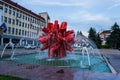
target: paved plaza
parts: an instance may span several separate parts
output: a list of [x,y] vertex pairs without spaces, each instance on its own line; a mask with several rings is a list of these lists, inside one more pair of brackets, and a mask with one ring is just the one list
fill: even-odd
[[[32,80],[120,80],[120,68],[119,70],[120,64],[120,51],[118,50],[112,49],[114,50],[102,49],[100,50],[101,54],[105,55],[110,62],[110,63],[114,68],[117,72],[117,74],[110,73],[104,72],[100,72],[88,71],[75,69],[69,68],[60,67],[50,66],[33,65],[31,64],[24,64],[8,61],[0,61],[0,74],[2,74],[14,76],[18,77],[25,78]],[[27,52],[27,53],[37,51],[35,50],[26,50],[22,51],[19,51],[19,55],[20,54]],[[9,54],[9,49],[8,52]]]

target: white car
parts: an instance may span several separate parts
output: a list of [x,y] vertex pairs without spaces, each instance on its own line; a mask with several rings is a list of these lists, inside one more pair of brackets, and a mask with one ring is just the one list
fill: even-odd
[[31,49],[35,49],[36,47],[37,46],[31,45]]
[[28,44],[29,45],[23,47],[26,49],[35,49],[36,47],[36,46]]
[[30,49],[31,47],[31,45],[29,44],[23,47],[26,49]]

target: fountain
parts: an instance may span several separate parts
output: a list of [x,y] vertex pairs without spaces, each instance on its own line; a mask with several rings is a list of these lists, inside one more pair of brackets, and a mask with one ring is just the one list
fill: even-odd
[[21,38],[19,42],[17,43],[15,47],[12,51],[12,54],[10,58],[12,60],[14,56],[16,50],[19,46],[22,41],[24,41],[24,38]]
[[[20,63],[34,64],[41,65],[55,66],[62,67],[66,67],[78,69],[82,69],[95,71],[106,72],[110,72],[110,70],[107,65],[104,59],[100,54],[96,46],[92,41],[85,37],[86,36],[80,35],[76,36],[75,41],[74,38],[74,31],[72,30],[68,30],[67,32],[67,24],[66,22],[62,22],[61,26],[60,24],[59,26],[58,21],[55,21],[55,23],[48,23],[48,26],[42,29],[44,33],[42,37],[41,35],[39,38],[39,40],[42,44],[40,45],[42,45],[40,49],[41,51],[34,53],[34,54],[15,56],[15,59],[12,60]],[[3,60],[10,60],[12,59],[7,58]],[[75,48],[74,46],[71,47],[72,44],[75,44]],[[79,50],[76,50],[76,48],[79,48]],[[45,51],[43,53],[43,50],[47,50]]]
[[19,45],[22,40],[23,42],[24,38],[22,38],[19,40],[21,41],[16,44],[16,46],[10,41],[11,42],[7,43],[3,49],[1,56],[1,58],[2,58],[5,51],[8,45],[9,46],[12,48],[11,53],[12,53],[10,57],[11,61],[13,59],[15,52]]
[[9,44],[12,49],[11,54],[12,52],[11,58],[14,54],[14,50],[13,52],[14,48],[14,44],[10,41],[11,42],[7,43],[3,49],[1,56],[2,59],[4,52],[8,45],[9,47]]

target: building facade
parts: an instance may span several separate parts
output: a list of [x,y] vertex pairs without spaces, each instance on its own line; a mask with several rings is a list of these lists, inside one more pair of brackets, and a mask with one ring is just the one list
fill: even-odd
[[47,25],[47,23],[50,22],[50,18],[47,12],[42,12],[38,14],[40,15],[40,16],[44,18],[46,22],[46,27]]
[[1,36],[0,37],[0,45],[4,45],[9,42],[11,41],[15,44],[18,44],[19,42],[19,46],[23,46],[28,44],[37,45],[38,45],[38,40],[37,42],[38,34],[41,30],[43,26],[44,27],[46,23],[45,19],[42,17],[29,10],[14,2],[10,0],[0,0],[0,25],[4,23],[7,25],[7,31]]
[[111,30],[105,30],[100,33],[100,37],[102,41],[102,45],[105,45],[106,43],[106,38],[111,34]]

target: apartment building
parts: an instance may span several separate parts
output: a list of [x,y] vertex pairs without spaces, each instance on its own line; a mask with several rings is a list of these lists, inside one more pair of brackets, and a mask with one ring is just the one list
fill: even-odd
[[30,10],[29,10],[14,2],[10,0],[0,0],[0,24],[1,26],[4,22],[5,23],[7,27],[7,31],[5,33],[4,32],[2,36],[0,36],[0,45],[4,45],[9,42],[11,41],[15,44],[18,44],[19,42],[19,46],[23,46],[28,44],[37,45],[38,45],[38,33],[40,33],[43,26],[44,27],[46,24],[46,22],[44,18],[39,15],[35,13]]

